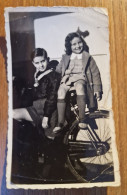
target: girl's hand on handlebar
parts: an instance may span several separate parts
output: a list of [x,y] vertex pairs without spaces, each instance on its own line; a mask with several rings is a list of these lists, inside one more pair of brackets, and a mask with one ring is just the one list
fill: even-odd
[[42,122],[42,127],[45,129],[49,127],[48,124],[48,119],[49,121],[48,117],[43,117]]

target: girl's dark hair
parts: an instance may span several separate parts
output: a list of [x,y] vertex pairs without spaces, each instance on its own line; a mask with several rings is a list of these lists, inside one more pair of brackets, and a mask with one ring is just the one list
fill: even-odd
[[71,45],[71,41],[74,39],[72,38],[79,37],[83,43],[83,50],[87,52],[89,52],[89,48],[85,41],[84,40],[80,35],[81,34],[79,34],[75,32],[71,33],[69,33],[65,39],[65,51],[67,55],[71,55],[72,54]]
[[31,57],[32,61],[35,57],[42,56],[45,58],[47,58],[47,53],[45,49],[41,48],[37,48],[32,52]]

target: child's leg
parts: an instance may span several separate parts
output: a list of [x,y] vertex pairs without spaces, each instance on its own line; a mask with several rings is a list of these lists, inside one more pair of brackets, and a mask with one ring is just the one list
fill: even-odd
[[66,104],[65,99],[67,91],[70,89],[70,86],[65,86],[67,85],[64,84],[60,85],[58,92],[57,108],[58,112],[58,122],[57,127],[55,127],[53,131],[56,132],[54,131],[58,131],[60,130],[62,125],[64,124],[65,120],[65,114]]
[[65,99],[58,99],[57,103],[58,117],[58,126],[64,124],[65,118],[65,114],[66,104]]
[[58,121],[59,125],[61,122],[63,124],[65,120],[65,110],[66,106],[65,99],[67,91],[70,89],[70,86],[65,86],[67,85],[63,84],[61,85],[60,86],[58,92],[58,99],[57,103],[58,115]]
[[83,128],[87,127],[86,126],[85,121],[84,123],[85,119],[85,114],[86,100],[85,84],[85,81],[84,80],[81,80],[77,81],[74,85],[76,90],[77,98],[77,102],[79,110],[79,119],[80,121],[79,126],[81,126]]
[[14,109],[13,112],[13,118],[19,121],[24,119],[25,120],[33,122],[31,121],[33,121],[26,108],[20,108],[18,109]]

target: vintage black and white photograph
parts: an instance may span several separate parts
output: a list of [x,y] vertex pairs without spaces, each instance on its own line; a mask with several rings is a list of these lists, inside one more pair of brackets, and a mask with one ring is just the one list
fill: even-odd
[[103,8],[59,7],[18,7],[16,8],[5,8],[5,19],[6,37],[8,53],[7,52],[8,62],[7,72],[9,85],[8,92],[8,137],[7,174],[7,188],[13,188],[36,189],[69,188],[89,187],[98,186],[116,186],[120,184],[119,165],[115,140],[115,124],[113,119],[112,102],[112,93],[110,73],[109,29],[108,24],[108,14],[107,9]]

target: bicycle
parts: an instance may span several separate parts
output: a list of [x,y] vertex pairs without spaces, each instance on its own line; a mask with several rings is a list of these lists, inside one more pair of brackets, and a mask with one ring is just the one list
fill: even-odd
[[[67,160],[67,164],[69,169],[73,175],[74,175],[78,182],[95,182],[100,177],[105,174],[110,174],[111,177],[112,175],[112,180],[114,179],[113,172],[112,150],[111,149],[111,131],[109,125],[110,112],[106,110],[97,110],[92,112],[88,111],[86,113],[86,122],[88,126],[87,130],[83,130],[78,127],[79,118],[78,113],[78,107],[75,100],[75,92],[71,92],[70,94],[71,98],[70,97],[71,101],[70,103],[71,107],[70,116],[72,115],[74,116],[69,118],[74,118],[75,115],[75,120],[70,124],[69,129],[65,134],[64,139],[64,143],[68,145]],[[94,165],[99,168],[98,174],[94,174],[88,175],[86,172],[86,168],[91,170],[91,164]]]
[[[86,110],[86,121],[88,125],[88,130],[83,130],[79,129],[78,124],[79,120],[78,111],[78,107],[76,103],[76,95],[74,91],[71,92],[69,92],[69,96],[67,102],[66,119],[68,123],[64,128],[62,132],[56,137],[54,141],[51,141],[51,147],[49,142],[47,148],[47,141],[44,136],[44,133],[41,137],[37,129],[31,125],[27,122],[22,124],[19,131],[18,139],[15,139],[15,148],[18,156],[18,160],[20,163],[19,170],[29,167],[33,170],[36,169],[36,166],[43,167],[46,163],[55,165],[56,159],[61,160],[63,155],[63,166],[67,167],[76,180],[73,182],[81,182],[86,183],[99,181],[105,181],[109,180],[101,177],[110,176],[110,180],[114,180],[112,155],[110,129],[108,123],[110,116],[110,112],[106,110],[96,110],[91,112]],[[33,182],[37,181],[42,183],[51,182],[58,182],[56,178],[51,180],[49,176],[45,179],[38,179],[36,175],[32,175],[32,179],[24,175],[15,173],[14,177],[21,177],[25,179],[33,180]],[[67,147],[59,149],[58,156],[55,153],[57,148],[59,148],[61,143]],[[15,172],[15,163],[14,165],[14,174]],[[56,142],[55,145],[52,143]],[[52,123],[55,119],[54,117]]]

